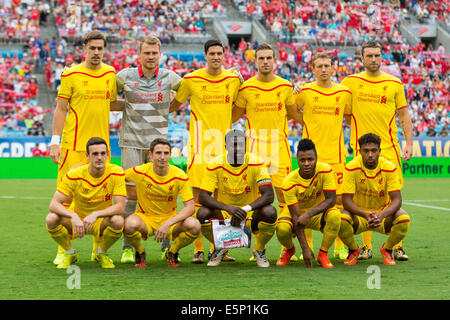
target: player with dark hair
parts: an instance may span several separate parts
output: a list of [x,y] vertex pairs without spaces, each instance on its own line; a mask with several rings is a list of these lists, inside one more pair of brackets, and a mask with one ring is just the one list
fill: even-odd
[[[109,143],[109,122],[110,106],[116,102],[116,77],[114,68],[102,62],[107,44],[106,36],[98,30],[93,30],[86,35],[83,42],[83,48],[85,55],[85,60],[81,63],[66,69],[61,76],[61,85],[58,91],[52,125],[52,138],[49,146],[51,160],[58,165],[57,187],[70,169],[76,165],[86,163],[86,142],[93,136],[100,137]],[[60,246],[54,263],[59,264],[63,255],[63,251]],[[94,246],[92,258],[94,259],[97,246],[94,239]],[[67,203],[67,207],[71,204]]]
[[[171,100],[171,93],[179,88],[181,78],[174,72],[164,68],[160,68],[161,46],[160,40],[154,36],[145,36],[140,42],[138,55],[141,63],[136,67],[131,67],[121,70],[117,75],[117,92],[123,91],[125,99],[123,109],[122,125],[119,137],[119,145],[121,149],[121,165],[124,170],[149,162],[149,145],[155,138],[167,138],[169,109]],[[137,204],[136,187],[130,180],[127,184],[127,191],[128,195],[124,217],[134,213]],[[134,263],[134,255],[131,247],[124,237],[122,251],[121,263]],[[168,238],[162,242],[163,251],[167,249],[170,244]]]
[[[348,87],[352,93],[351,132],[350,143],[357,157],[359,152],[357,144],[359,137],[367,133],[376,133],[381,139],[381,155],[396,165],[400,186],[403,189],[402,159],[407,162],[411,157],[413,140],[412,125],[405,95],[405,90],[401,80],[381,71],[382,49],[381,45],[374,41],[369,41],[362,44],[362,61],[366,70],[360,73],[348,76],[341,82]],[[363,237],[364,247],[359,259],[368,259],[372,257],[371,232],[364,232]],[[397,134],[396,113],[401,124],[406,142],[401,156]],[[399,260],[409,260],[401,243],[395,246],[394,257]]]
[[[205,68],[199,69],[184,76],[171,104],[170,112],[175,111],[190,98],[190,104],[191,114],[190,119],[188,148],[187,171],[192,188],[197,210],[200,206],[199,201],[199,189],[208,163],[214,158],[224,152],[224,138],[227,130],[231,129],[231,114],[232,106],[236,98],[240,84],[240,77],[234,72],[223,68],[224,48],[218,40],[209,40],[204,44],[206,64]],[[192,263],[203,263],[204,257],[203,240],[200,236],[194,243],[194,256]]]
[[[181,169],[169,164],[171,153],[171,146],[168,140],[161,138],[157,138],[150,143],[149,155],[151,162],[129,168],[125,172],[126,181],[133,182],[136,186],[138,207],[135,213],[128,216],[125,221],[124,235],[128,242],[135,250],[135,266],[141,268],[146,267],[146,253],[140,239],[146,240],[153,235],[156,241],[160,242],[167,238],[175,241],[165,253],[170,267],[179,267],[178,254],[179,250],[193,242],[200,232],[200,223],[192,216],[194,212],[194,201],[188,178]],[[177,212],[177,199],[179,195],[185,207]]]
[[356,264],[360,251],[352,235],[367,231],[375,231],[389,236],[380,249],[384,265],[395,265],[392,251],[395,245],[404,239],[408,232],[410,224],[410,216],[401,208],[402,200],[398,175],[398,170],[394,164],[380,155],[381,151],[382,139],[373,133],[368,133],[358,138],[359,149],[358,156],[348,163],[345,168],[342,218],[340,236],[349,249],[349,255],[344,263],[348,265]]
[[[330,165],[326,163],[317,161],[317,153],[314,143],[308,139],[303,139],[298,143],[297,153],[297,157],[299,168],[290,173],[284,180],[282,189],[289,211],[283,213],[279,216],[278,220],[290,225],[299,240],[305,264],[308,268],[312,268],[312,262],[314,255],[306,240],[304,232],[305,228],[322,231],[323,237],[317,260],[322,267],[327,268],[334,268],[328,257],[328,251],[338,235],[340,227],[341,215],[339,209],[335,207],[336,195],[336,183]],[[295,247],[293,243],[286,247],[286,254],[281,257],[280,260],[286,259],[286,261],[281,261],[280,266],[286,265],[290,258],[295,252]]]
[[[201,222],[203,235],[212,243],[214,242],[212,236],[210,219],[231,219],[231,225],[238,226],[247,218],[251,218],[251,222],[247,219],[246,224],[253,233],[258,234],[253,252],[258,267],[269,267],[269,263],[266,257],[265,244],[274,236],[277,214],[275,209],[271,204],[274,198],[270,177],[262,160],[246,151],[246,137],[244,131],[232,130],[226,134],[226,153],[216,158],[207,166],[201,186],[199,200],[202,206],[197,213],[197,218]],[[228,251],[224,249],[215,249],[211,256],[207,266],[218,266]],[[211,196],[217,188],[217,200]]]
[[[50,211],[46,219],[47,229],[50,235],[63,249],[62,257],[56,268],[65,269],[78,259],[76,251],[72,246],[72,239],[81,238],[86,234],[92,234],[98,244],[98,248],[93,257],[101,264],[102,268],[115,268],[114,264],[107,254],[107,250],[121,237],[124,223],[122,215],[125,205],[126,192],[124,174],[122,168],[116,165],[108,163],[107,159],[109,155],[108,146],[105,140],[97,136],[88,140],[86,147],[86,156],[89,163],[74,168],[69,171],[59,184],[50,204]],[[73,202],[69,210],[63,205],[68,202]]]
[[247,150],[259,156],[263,161],[269,165],[269,171],[279,204],[278,215],[286,208],[282,188],[283,179],[292,171],[292,165],[290,149],[287,139],[287,120],[292,118],[299,122],[301,121],[300,114],[297,109],[294,98],[292,85],[286,80],[274,74],[275,56],[275,51],[268,43],[259,44],[255,51],[255,62],[259,72],[253,77],[244,82],[239,90],[239,95],[233,108],[232,121],[236,122],[246,113]]
[[[315,76],[315,81],[301,86],[301,92],[295,95],[297,105],[302,112],[303,138],[312,139],[316,146],[318,154],[318,161],[329,163],[332,168],[336,182],[337,190],[336,206],[342,207],[342,194],[343,176],[346,159],[346,150],[344,142],[343,125],[344,114],[351,114],[352,95],[348,87],[332,81],[333,63],[332,57],[328,53],[320,52],[313,56],[312,63],[312,69]],[[347,258],[348,253],[343,243],[338,237],[335,242],[334,251],[334,256],[343,260]],[[279,224],[277,227],[277,235],[281,243],[290,237],[290,228],[285,224]],[[306,239],[313,249],[312,230],[306,230]]]

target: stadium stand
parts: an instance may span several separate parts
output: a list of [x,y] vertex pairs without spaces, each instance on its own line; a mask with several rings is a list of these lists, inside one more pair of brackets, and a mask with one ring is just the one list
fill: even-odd
[[[137,63],[137,38],[148,33],[157,34],[172,50],[163,52],[160,65],[175,71],[181,76],[204,65],[203,51],[189,52],[183,51],[186,42],[204,43],[204,34],[209,32],[206,22],[215,17],[225,17],[234,5],[244,16],[261,21],[277,40],[273,44],[277,50],[277,74],[293,83],[300,81],[308,82],[313,80],[310,63],[313,52],[319,49],[331,53],[335,58],[335,74],[334,81],[339,82],[349,74],[361,71],[363,67],[357,50],[350,46],[358,45],[364,40],[375,39],[384,44],[383,62],[385,71],[401,78],[404,83],[414,127],[414,136],[448,136],[449,124],[450,57],[441,44],[435,48],[430,44],[411,45],[401,35],[398,25],[401,18],[409,15],[422,19],[436,19],[448,26],[448,10],[442,1],[410,1],[402,8],[397,2],[335,1],[280,0],[276,1],[255,0],[209,1],[198,2],[175,0],[163,1],[80,1],[53,0],[50,5],[59,31],[59,36],[44,40],[35,33],[26,37],[10,38],[4,24],[0,24],[0,41],[19,41],[24,44],[24,50],[17,53],[6,51],[1,53],[0,62],[0,116],[0,136],[23,135],[27,132],[42,132],[31,128],[29,116],[38,123],[45,112],[36,99],[35,73],[42,72],[45,76],[46,85],[54,93],[58,90],[61,72],[65,65],[81,62],[83,58],[80,38],[89,30],[96,27],[106,32],[112,42],[107,51],[105,62],[114,66],[117,71]],[[237,68],[246,80],[257,72],[252,59],[257,43],[242,40],[236,49],[226,47],[225,58],[225,68]],[[179,145],[179,151],[187,140],[190,112],[188,104],[169,118],[169,137]],[[16,25],[22,25],[21,14],[31,16],[31,11],[38,9],[42,12],[47,12],[45,7],[30,0],[25,10],[14,1],[4,1],[0,7],[0,14],[9,16],[8,21],[16,20]],[[120,112],[111,115],[110,130],[112,135],[117,135],[121,126]],[[296,136],[302,133],[302,127],[293,121],[289,121],[289,135]],[[34,11],[32,22],[38,31],[39,26],[49,22],[45,13],[36,20]],[[233,126],[241,129],[245,124],[245,118]],[[349,136],[349,128],[344,123],[345,135]],[[194,14],[190,14],[190,6],[195,7]]]

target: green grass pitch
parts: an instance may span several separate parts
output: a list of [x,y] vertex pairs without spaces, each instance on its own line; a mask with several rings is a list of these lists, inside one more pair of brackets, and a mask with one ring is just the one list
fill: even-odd
[[[121,240],[112,247],[109,253],[117,267],[111,270],[102,270],[97,263],[89,262],[93,239],[89,236],[73,243],[78,252],[79,279],[80,289],[72,288],[66,284],[73,274],[55,268],[52,263],[57,247],[46,231],[45,220],[50,199],[54,192],[55,180],[0,180],[0,235],[1,239],[0,262],[0,299],[135,299],[200,300],[219,299],[251,300],[346,299],[446,299],[450,298],[449,274],[450,243],[448,233],[450,229],[450,179],[407,178],[403,191],[403,208],[410,214],[412,223],[404,244],[410,260],[406,262],[397,262],[397,266],[384,266],[378,250],[386,236],[373,234],[374,256],[372,260],[360,262],[355,266],[344,266],[342,261],[331,258],[336,268],[330,270],[322,269],[316,264],[312,270],[307,270],[302,262],[291,262],[288,266],[280,268],[275,266],[281,248],[275,236],[267,245],[267,255],[271,264],[271,268],[263,269],[248,261],[251,254],[251,249],[233,249],[230,254],[238,259],[236,263],[222,263],[217,269],[190,263],[193,251],[192,244],[182,250],[180,267],[176,269],[168,268],[166,262],[161,260],[159,246],[151,239],[144,244],[147,250],[148,269],[138,270],[132,265],[120,264]],[[321,242],[321,233],[314,232],[315,255]],[[204,240],[205,248],[209,248],[209,244]],[[355,237],[361,244],[361,236]]]

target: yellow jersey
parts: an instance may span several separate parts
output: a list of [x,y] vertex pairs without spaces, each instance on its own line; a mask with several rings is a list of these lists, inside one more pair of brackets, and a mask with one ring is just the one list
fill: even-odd
[[213,76],[207,73],[205,69],[200,69],[184,76],[176,93],[174,98],[181,103],[185,103],[190,96],[190,107],[191,111],[189,135],[189,155],[188,159],[189,163],[194,163],[193,159],[195,155],[204,153],[213,157],[223,153],[224,149],[224,138],[228,130],[231,129],[231,113],[232,107],[237,95],[240,84],[239,77],[231,71],[223,69],[221,74]]
[[404,87],[401,81],[396,77],[383,73],[377,77],[369,77],[364,71],[358,74],[347,76],[341,83],[347,86],[352,93],[351,134],[351,146],[355,151],[355,155],[358,155],[358,138],[367,133],[373,133],[381,137],[381,148],[383,153],[389,149],[393,148],[397,154],[398,161],[400,164],[400,156],[397,151],[399,147],[397,134],[398,130],[395,119],[396,111],[407,107]]
[[235,105],[240,108],[245,109],[247,118],[246,127],[247,134],[249,138],[261,141],[281,141],[287,138],[288,132],[287,115],[286,106],[295,104],[295,99],[293,93],[293,88],[290,82],[276,75],[275,80],[268,82],[261,82],[254,76],[246,81],[241,85]]
[[227,163],[226,154],[214,158],[208,166],[200,188],[202,190],[213,192],[218,189],[217,201],[228,205],[241,207],[250,204],[258,198],[259,188],[264,185],[271,185],[271,181],[266,167],[262,160],[253,154],[246,153],[244,162],[241,166],[235,167]]
[[379,211],[386,207],[390,202],[389,192],[399,191],[401,188],[396,167],[393,163],[381,156],[379,158],[377,168],[370,170],[364,166],[361,154],[345,165],[343,194],[353,194],[353,201],[358,207],[365,211]]
[[65,70],[61,76],[61,86],[56,97],[69,100],[68,113],[66,117],[62,134],[61,147],[66,149],[80,151],[86,151],[86,143],[92,137],[99,137],[104,139],[109,145],[109,125],[110,103],[115,101],[117,96],[116,81],[115,71],[113,67],[103,63],[101,67],[97,70],[92,70],[87,68],[81,63]]
[[292,171],[283,181],[282,189],[286,204],[289,206],[298,205],[300,209],[301,214],[315,207],[325,200],[323,191],[336,191],[336,184],[331,166],[329,164],[322,162],[317,162],[314,176],[309,179],[302,178],[299,172],[299,169]]
[[133,167],[125,171],[125,179],[136,184],[137,199],[138,201],[137,212],[141,213],[149,217],[154,216],[172,216],[177,207],[177,199],[179,195],[183,202],[193,199],[193,195],[189,183],[188,177],[184,171],[173,165],[169,165],[169,170],[168,174],[164,176],[160,176],[155,173],[153,169],[153,162],[148,163]]
[[352,95],[349,89],[344,85],[333,83],[333,88],[321,88],[315,81],[302,87],[302,91],[295,96],[298,107],[303,108],[303,116],[304,124],[302,137],[310,139],[315,143],[318,157],[318,161],[325,162],[330,164],[345,163],[345,158],[346,154],[343,133],[343,122],[344,114],[351,114]]
[[74,211],[82,219],[95,211],[106,209],[112,205],[112,197],[117,196],[127,197],[125,181],[125,175],[123,169],[117,165],[106,163],[104,173],[101,177],[97,178],[92,177],[89,172],[89,164],[87,164],[75,167],[68,172],[62,180],[56,190],[69,197],[72,197],[72,203],[74,207]]

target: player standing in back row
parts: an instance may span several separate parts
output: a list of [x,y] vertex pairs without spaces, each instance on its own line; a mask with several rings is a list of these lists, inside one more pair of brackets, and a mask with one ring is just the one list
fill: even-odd
[[[303,138],[307,138],[312,140],[316,146],[318,161],[328,163],[332,168],[336,183],[336,206],[342,208],[342,195],[343,179],[346,157],[346,151],[343,134],[343,120],[345,114],[351,114],[352,95],[350,91],[346,86],[333,82],[331,78],[332,74],[332,58],[325,52],[315,54],[312,60],[312,67],[316,80],[303,86],[300,93],[295,95],[297,104],[302,111]],[[286,243],[284,247],[293,248],[292,237],[289,236],[290,232],[290,226],[285,223],[280,223],[277,227],[277,234],[280,240],[283,239]],[[343,243],[338,237],[335,242],[334,253],[334,257],[338,257],[343,260],[347,258],[348,253]],[[312,229],[306,229],[305,234],[307,240],[312,250]]]
[[[116,103],[116,77],[114,68],[102,62],[107,44],[106,36],[97,30],[88,33],[84,39],[83,49],[85,54],[85,61],[67,69],[61,74],[61,85],[57,95],[56,104],[52,125],[52,138],[49,145],[51,160],[58,165],[57,188],[61,183],[63,178],[69,170],[76,165],[87,163],[86,152],[86,143],[92,136],[103,138],[109,145],[109,116],[111,106]],[[60,245],[54,263],[59,264],[64,256],[62,247]],[[98,248],[94,238],[93,258]],[[71,202],[65,204],[67,208]]]
[[[355,153],[355,157],[358,156],[358,138],[367,133],[373,133],[381,137],[381,155],[388,160],[395,164],[398,172],[400,187],[403,188],[403,180],[401,158],[406,162],[412,157],[412,125],[407,105],[404,86],[398,78],[385,73],[380,70],[381,65],[382,49],[380,44],[371,40],[363,44],[361,53],[365,71],[360,73],[348,76],[341,83],[350,88],[352,95],[351,134],[351,145]],[[359,259],[368,259],[372,257],[371,233],[366,231],[363,235],[364,247]],[[402,127],[406,142],[402,157],[400,153],[400,148],[397,135],[396,113]],[[399,260],[409,260],[400,242],[394,248],[394,257]]]
[[[119,144],[122,153],[121,165],[124,170],[152,161],[149,157],[149,147],[152,141],[157,138],[167,138],[169,108],[171,100],[171,92],[178,89],[181,79],[175,72],[159,67],[159,62],[161,55],[161,42],[156,36],[146,36],[141,40],[139,48],[139,63],[137,67],[121,70],[117,75],[117,92],[123,90],[125,97],[125,105],[123,109],[122,127],[120,131]],[[135,212],[137,203],[136,188],[134,182],[127,182],[127,198],[124,216],[126,217]],[[134,263],[133,250],[124,237],[121,263]]]
[[[188,148],[187,171],[192,188],[197,211],[199,207],[199,190],[208,162],[225,151],[224,137],[231,128],[231,118],[232,106],[236,98],[241,83],[239,75],[223,68],[224,50],[222,43],[216,40],[208,40],[204,46],[206,64],[205,68],[197,70],[184,76],[171,104],[170,112],[175,111],[190,98],[190,107],[191,111]],[[203,263],[204,255],[203,240],[200,236],[194,243],[194,257],[192,263]]]
[[239,89],[239,94],[234,107],[232,117],[233,122],[239,120],[244,113],[247,117],[246,128],[248,152],[256,154],[269,166],[269,172],[279,204],[278,217],[285,209],[287,213],[282,189],[283,180],[292,170],[292,163],[290,149],[287,139],[287,133],[288,127],[287,120],[291,118],[298,122],[302,121],[295,102],[292,85],[286,80],[274,74],[275,52],[269,44],[263,43],[258,46],[255,52],[255,60],[258,70],[257,75],[244,82]]

